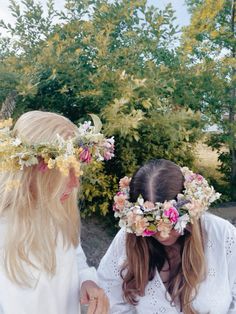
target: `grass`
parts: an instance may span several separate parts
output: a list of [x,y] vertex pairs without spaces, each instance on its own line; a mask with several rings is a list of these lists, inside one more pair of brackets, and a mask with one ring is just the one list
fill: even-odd
[[218,155],[217,151],[214,151],[208,146],[202,142],[199,142],[196,147],[196,151],[197,157],[196,155],[195,167],[197,168],[199,172],[204,174],[205,176],[214,178],[215,180],[220,181],[222,180],[222,174],[217,169],[219,166]]

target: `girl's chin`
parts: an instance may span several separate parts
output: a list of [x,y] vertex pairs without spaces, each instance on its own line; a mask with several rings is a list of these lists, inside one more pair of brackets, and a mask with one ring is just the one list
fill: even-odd
[[155,239],[160,243],[165,246],[169,246],[174,245],[177,241],[180,235],[176,236],[170,236],[165,238],[160,236],[154,236]]
[[158,239],[157,240],[158,242],[166,246],[170,246],[176,243],[177,239],[172,239],[166,238],[168,239],[160,239],[162,240]]

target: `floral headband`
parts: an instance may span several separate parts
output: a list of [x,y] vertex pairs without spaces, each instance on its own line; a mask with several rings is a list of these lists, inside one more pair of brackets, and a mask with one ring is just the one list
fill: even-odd
[[216,193],[213,187],[209,185],[205,178],[199,174],[194,173],[186,167],[180,168],[185,179],[184,184],[184,192],[177,195],[177,200],[170,200],[163,203],[158,202],[154,203],[145,200],[140,195],[135,203],[131,203],[129,200],[129,184],[132,178],[125,177],[120,180],[119,185],[119,192],[115,195],[113,209],[115,212],[115,217],[119,217],[119,227],[125,227],[128,233],[134,233],[138,236],[150,236],[158,232],[160,232],[161,237],[168,237],[169,234],[172,228],[176,229],[180,234],[183,234],[185,228],[188,223],[192,223],[193,219],[197,219],[208,209],[209,205],[220,197],[220,193]]
[[43,172],[49,169],[58,168],[64,175],[68,175],[70,167],[73,167],[75,171],[76,176],[80,176],[82,172],[79,166],[83,163],[89,163],[94,159],[99,161],[111,159],[114,155],[114,137],[107,139],[100,132],[102,124],[97,116],[91,115],[94,123],[93,127],[89,121],[79,125],[77,132],[74,138],[64,140],[61,136],[57,135],[57,141],[54,143],[43,143],[32,145],[26,144],[22,139],[13,136],[11,129],[12,125],[12,119],[4,120],[0,121],[0,171],[8,171],[21,170],[25,167],[36,165],[38,165],[39,170]]

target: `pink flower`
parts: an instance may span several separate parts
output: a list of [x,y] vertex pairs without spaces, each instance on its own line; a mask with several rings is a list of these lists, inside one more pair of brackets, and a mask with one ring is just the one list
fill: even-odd
[[114,158],[114,153],[110,151],[106,151],[104,154],[104,156],[103,156],[105,160],[110,160],[113,156]]
[[164,209],[164,213],[165,217],[170,218],[168,219],[172,222],[170,223],[176,223],[178,219],[179,215],[179,214],[176,208],[174,207],[170,207],[169,209],[165,210]]
[[120,178],[119,185],[120,189],[128,188],[131,180],[132,179],[126,176],[124,177],[121,179]]
[[201,181],[203,180],[203,176],[199,174],[196,175],[198,180]]
[[115,195],[114,199],[114,203],[113,210],[118,211],[119,211],[123,210],[125,205],[126,199],[126,195],[124,193],[120,192],[119,192]]
[[88,148],[86,148],[88,147],[84,148],[82,152],[81,151],[79,158],[80,156],[80,161],[88,163],[91,161],[92,157],[90,152]]
[[39,164],[38,165],[38,170],[43,173],[44,173],[48,170],[48,166],[47,165],[44,161],[45,160],[40,160]]
[[157,230],[154,231],[152,230],[145,229],[143,233],[142,232],[142,236],[151,236],[155,234],[156,234]]
[[196,180],[198,184],[201,184],[204,179],[203,176],[199,175],[201,174],[196,174],[195,180]]

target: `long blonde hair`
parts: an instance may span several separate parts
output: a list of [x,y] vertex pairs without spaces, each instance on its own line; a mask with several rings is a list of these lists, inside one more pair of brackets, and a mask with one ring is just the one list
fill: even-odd
[[[62,175],[57,169],[53,169],[43,172],[39,170],[37,165],[33,166],[27,167],[20,171],[9,172],[0,174],[0,216],[7,219],[7,225],[6,238],[4,244],[4,263],[6,272],[9,278],[14,282],[20,285],[26,285],[30,286],[35,279],[31,277],[30,267],[43,271],[52,276],[56,273],[56,248],[59,235],[62,239],[65,249],[71,246],[76,246],[79,241],[79,212],[77,206],[77,188],[72,192],[67,200],[62,203],[60,198],[64,191],[69,178]],[[77,128],[71,121],[57,114],[53,113],[37,111],[31,111],[21,116],[16,123],[13,132],[24,141],[29,144],[35,144],[45,142],[54,143],[58,134],[66,139],[76,133]],[[7,187],[7,182],[19,182],[18,186],[8,189]]]

